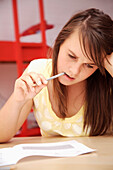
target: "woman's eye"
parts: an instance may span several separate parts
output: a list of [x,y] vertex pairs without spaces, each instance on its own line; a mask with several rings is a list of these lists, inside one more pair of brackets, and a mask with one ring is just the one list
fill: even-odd
[[76,57],[70,54],[68,54],[70,58],[72,58],[76,59]]
[[93,68],[93,66],[89,64],[85,64],[85,66],[89,68]]

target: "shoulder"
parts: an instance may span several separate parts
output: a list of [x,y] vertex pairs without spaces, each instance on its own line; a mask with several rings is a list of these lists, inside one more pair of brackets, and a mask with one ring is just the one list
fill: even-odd
[[45,68],[46,68],[48,64],[52,62],[52,59],[36,59],[32,61],[31,61],[28,67],[28,72],[42,72],[40,71],[45,70]]

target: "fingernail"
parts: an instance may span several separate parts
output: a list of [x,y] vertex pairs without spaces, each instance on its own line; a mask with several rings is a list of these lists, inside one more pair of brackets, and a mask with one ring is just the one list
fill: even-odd
[[33,87],[31,89],[33,93],[35,90],[35,88]]
[[42,84],[41,81],[38,81],[37,84],[39,86]]
[[47,84],[48,81],[46,80],[44,80],[44,84]]

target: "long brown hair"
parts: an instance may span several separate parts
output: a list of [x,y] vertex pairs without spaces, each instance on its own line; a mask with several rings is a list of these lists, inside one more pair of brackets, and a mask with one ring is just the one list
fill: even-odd
[[[79,31],[79,36],[82,50],[87,57],[91,58],[98,67],[100,69],[97,69],[95,73],[90,76],[87,80],[86,97],[86,101],[84,113],[84,124],[83,128],[87,131],[90,127],[90,131],[89,135],[101,135],[105,133],[110,127],[113,119],[113,108],[112,104],[113,100],[113,79],[109,73],[104,69],[104,59],[113,52],[113,23],[112,19],[108,15],[97,9],[92,8],[87,10],[86,10],[74,15],[66,24],[60,32],[57,38],[56,39],[53,49],[52,60],[52,73],[53,75],[57,74],[57,59],[61,43],[62,44],[77,28]],[[67,95],[66,86],[62,85],[58,80],[59,79],[54,79],[53,81],[54,95],[55,99],[56,99],[61,117],[64,118],[66,117],[67,109]]]

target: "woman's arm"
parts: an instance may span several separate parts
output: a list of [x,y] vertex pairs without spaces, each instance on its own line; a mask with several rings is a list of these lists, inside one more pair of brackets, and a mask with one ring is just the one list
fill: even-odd
[[28,115],[32,107],[32,100],[27,101],[26,103],[22,102],[20,102],[16,101],[14,97],[14,93],[13,93],[6,103],[2,108],[0,111],[0,142],[6,142],[12,138],[20,128],[24,122]]
[[[16,80],[13,94],[11,96],[3,107],[0,111],[0,142],[6,142],[12,138],[20,128],[27,117],[33,105],[33,97],[38,94],[41,90],[43,88],[47,85],[47,82],[43,75],[32,72],[28,73],[28,72],[29,71],[25,70],[21,77]],[[33,86],[34,83],[38,85],[37,86]]]
[[[105,64],[105,68],[110,74],[113,77],[113,52],[111,53],[112,54],[107,56],[108,61],[105,59],[104,64]],[[108,62],[108,61],[110,61]]]

